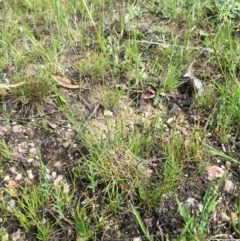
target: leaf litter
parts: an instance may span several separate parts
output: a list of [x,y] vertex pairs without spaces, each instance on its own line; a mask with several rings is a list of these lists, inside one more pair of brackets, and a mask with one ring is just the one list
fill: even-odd
[[79,89],[80,87],[80,85],[75,83],[70,79],[64,76],[58,75],[51,75],[52,79],[60,85],[60,86],[71,89]]
[[196,88],[198,92],[198,96],[201,97],[203,96],[204,90],[203,85],[199,78],[198,78],[192,74],[192,66],[194,62],[192,62],[188,68],[187,72],[185,73],[183,77],[189,78],[193,81],[194,85]]

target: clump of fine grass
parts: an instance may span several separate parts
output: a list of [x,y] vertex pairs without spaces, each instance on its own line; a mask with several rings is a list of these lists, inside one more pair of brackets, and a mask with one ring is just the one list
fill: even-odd
[[95,77],[103,75],[106,72],[110,65],[108,57],[105,54],[94,51],[95,52],[86,52],[86,54],[84,57],[84,59],[80,60],[78,64],[78,68],[80,76],[84,76]]
[[7,98],[9,99],[9,103],[8,105],[12,107],[10,108],[15,108],[23,114],[23,115],[30,114],[30,115],[35,113],[39,114],[39,110],[41,114],[41,112],[43,101],[44,101],[51,95],[52,91],[52,84],[47,80],[43,78],[39,78],[39,77],[33,80],[33,77],[28,77],[24,82],[24,84],[16,88],[12,89],[8,92]]

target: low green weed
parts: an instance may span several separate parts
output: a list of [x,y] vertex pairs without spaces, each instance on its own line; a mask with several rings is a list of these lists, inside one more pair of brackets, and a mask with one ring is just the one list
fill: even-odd
[[148,241],[152,241],[154,240],[152,236],[150,234],[145,225],[136,209],[133,205],[134,204],[130,204],[131,206],[132,211],[138,222],[141,228],[141,229]]
[[196,214],[191,214],[187,207],[184,207],[181,203],[178,198],[176,198],[178,205],[179,210],[182,217],[185,223],[184,228],[180,236],[177,240],[202,240],[206,237],[207,227],[207,226],[209,222],[210,221],[209,216],[211,213],[215,208],[218,202],[218,190],[224,179],[226,175],[225,175],[215,184],[213,179],[209,184],[208,187],[204,196],[203,199],[202,209],[197,212]]
[[232,226],[235,232],[240,239],[240,216],[239,218],[240,210],[240,198],[238,199],[237,210],[237,218],[235,218],[232,214],[230,215],[231,223]]
[[0,157],[4,158],[2,159],[7,159],[9,160],[12,156],[12,152],[6,143],[5,140],[1,139],[0,140],[0,149],[1,149],[0,153]]
[[88,205],[84,205],[82,206],[79,202],[76,207],[72,212],[72,216],[75,224],[78,235],[77,240],[80,241],[86,241],[93,236],[94,233],[90,225],[90,220],[89,215],[91,215],[91,213],[89,214],[92,208]]

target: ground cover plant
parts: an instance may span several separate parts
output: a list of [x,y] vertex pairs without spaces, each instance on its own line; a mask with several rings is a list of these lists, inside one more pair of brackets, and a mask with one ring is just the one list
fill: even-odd
[[240,4],[237,0],[219,1],[209,0],[197,1],[141,0],[137,1],[89,0],[78,1],[72,0],[9,0],[0,2],[0,168],[1,179],[0,194],[0,240],[87,240],[203,240],[240,239],[240,202],[239,193],[240,171],[240,56]]

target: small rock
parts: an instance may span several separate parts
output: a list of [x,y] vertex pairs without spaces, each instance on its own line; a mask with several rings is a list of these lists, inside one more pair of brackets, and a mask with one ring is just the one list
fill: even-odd
[[133,237],[133,241],[141,241],[143,240],[139,237],[135,237],[134,239]]
[[104,110],[104,116],[108,116],[112,117],[113,116],[113,112],[109,110]]
[[16,168],[14,167],[10,167],[9,170],[12,174],[15,174],[16,172]]
[[208,180],[211,180],[215,178],[221,178],[224,174],[224,172],[222,168],[215,166],[208,166],[206,169],[208,177]]
[[62,165],[61,161],[58,161],[54,163],[54,167],[62,167]]
[[225,165],[227,169],[228,167],[228,170],[231,166],[231,162],[230,161],[226,161]]
[[235,188],[235,187],[232,181],[228,180],[225,180],[224,184],[223,191],[231,194],[232,193],[234,192]]
[[34,176],[31,169],[26,171],[28,172],[27,173],[30,180],[33,180],[34,178]]
[[220,216],[222,221],[225,223],[230,221],[230,217],[224,212],[222,212]]
[[61,175],[57,176],[58,177],[54,180],[54,184],[55,186],[58,185],[64,178],[64,176],[62,175]]
[[171,124],[175,119],[175,117],[172,117],[167,120],[167,124]]
[[57,172],[52,172],[51,174],[54,179],[56,178],[57,174]]
[[20,229],[16,229],[18,230],[11,235],[11,240],[14,241],[19,241],[21,238],[21,233],[22,233]]
[[20,147],[19,148],[18,146],[17,151],[22,154],[26,154],[27,153],[27,149],[24,149]]
[[0,135],[1,137],[5,135],[7,132],[7,128],[2,126],[0,126]]
[[31,147],[35,147],[35,145],[32,141],[32,143],[27,144]]
[[21,173],[17,173],[16,177],[15,178],[16,181],[18,181],[22,179],[23,177]]
[[191,208],[195,206],[197,202],[194,198],[188,198],[185,202],[186,206],[189,208]]
[[20,126],[18,125],[14,125],[12,128],[13,133],[17,133],[21,131]]
[[9,175],[8,175],[4,177],[4,181],[6,182],[10,180],[10,179]]
[[75,135],[76,134],[72,131],[67,131],[65,134],[66,139],[72,139]]
[[33,148],[30,148],[29,152],[33,154],[37,153],[37,149],[35,147],[31,147]]
[[48,125],[53,129],[56,129],[57,127],[57,125],[48,121]]
[[70,144],[68,141],[66,142],[65,142],[61,145],[65,148],[68,148]]
[[89,201],[86,197],[81,203],[83,205],[87,204]]
[[63,190],[63,192],[68,193],[69,193],[70,189],[70,186],[66,183],[64,183]]
[[27,162],[31,163],[32,161],[33,163],[34,159],[30,158],[26,160],[28,161]]
[[53,179],[53,177],[47,173],[45,173],[45,179],[49,182],[51,182]]

